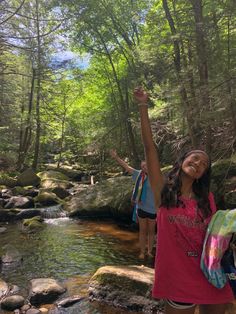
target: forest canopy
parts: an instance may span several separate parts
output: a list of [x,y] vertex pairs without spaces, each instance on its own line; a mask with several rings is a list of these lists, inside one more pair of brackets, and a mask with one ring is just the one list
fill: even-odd
[[150,98],[149,107],[155,143],[158,145],[163,165],[169,164],[180,150],[199,147],[205,149],[214,160],[229,157],[234,153],[236,142],[236,11],[235,0],[137,0],[50,0],[46,1],[32,0],[9,0],[0,2],[0,80],[1,84],[0,103],[0,149],[2,154],[11,158],[19,170],[27,165],[37,169],[40,163],[50,162],[77,162],[79,157],[90,154],[105,158],[109,149],[114,147],[135,163],[139,163],[143,153],[137,105],[133,100],[133,88],[141,85],[148,91]]

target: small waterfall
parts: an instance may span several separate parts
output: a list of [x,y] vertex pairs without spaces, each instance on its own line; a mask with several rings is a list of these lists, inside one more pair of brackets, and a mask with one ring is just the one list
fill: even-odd
[[67,216],[67,214],[63,209],[61,205],[56,205],[54,206],[46,207],[39,209],[41,210],[41,214],[42,218],[49,219],[62,218]]

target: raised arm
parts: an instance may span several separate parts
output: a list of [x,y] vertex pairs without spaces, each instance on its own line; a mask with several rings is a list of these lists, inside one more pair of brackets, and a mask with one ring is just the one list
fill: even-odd
[[129,174],[133,174],[134,170],[134,168],[130,167],[126,162],[119,157],[116,151],[117,150],[112,149],[111,151],[110,149],[110,154],[113,159],[117,161],[118,164],[126,170]]
[[159,207],[160,203],[160,197],[161,191],[163,187],[163,175],[161,171],[159,159],[156,147],[153,140],[151,128],[148,113],[148,96],[146,92],[141,88],[136,88],[134,91],[134,97],[138,104],[139,111],[140,113],[141,123],[142,139],[144,147],[145,152],[148,171],[148,175],[152,190],[154,195],[155,201],[156,206]]

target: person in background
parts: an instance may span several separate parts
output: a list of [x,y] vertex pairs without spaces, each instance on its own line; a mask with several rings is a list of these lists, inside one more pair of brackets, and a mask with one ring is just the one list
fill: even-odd
[[194,314],[196,306],[199,305],[200,314],[225,314],[227,303],[232,302],[234,298],[232,291],[228,283],[221,289],[214,287],[206,278],[200,268],[200,262],[206,230],[212,216],[216,211],[216,206],[214,200],[213,194],[209,192],[211,164],[209,157],[204,151],[196,149],[183,154],[175,163],[172,169],[166,177],[163,177],[161,169],[157,150],[152,137],[152,133],[148,113],[148,95],[141,87],[134,90],[134,97],[138,104],[140,114],[142,135],[147,164],[149,178],[155,201],[157,212],[157,230],[158,244],[156,252],[155,265],[155,277],[153,289],[153,297],[159,299],[165,299],[165,314]]
[[[148,177],[146,162],[144,161],[141,162],[141,170],[138,170],[131,167],[123,160],[118,156],[117,152],[113,148],[110,152],[111,157],[122,167],[126,170],[125,171],[132,175],[132,178],[135,184],[132,196],[132,200],[135,205],[135,209],[137,210],[137,214],[139,226],[139,239],[140,251],[139,258],[144,260],[146,253],[148,257],[153,257],[152,252],[155,239],[156,215],[156,211],[154,203],[154,199],[150,184]],[[147,246],[147,252],[145,251]]]

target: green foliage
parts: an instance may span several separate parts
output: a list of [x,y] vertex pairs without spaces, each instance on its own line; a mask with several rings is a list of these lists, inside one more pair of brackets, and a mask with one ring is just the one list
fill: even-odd
[[[19,13],[3,24],[4,40],[1,36],[0,67],[1,95],[0,100],[1,137],[0,150],[18,159],[20,139],[29,131],[29,145],[25,151],[24,163],[29,164],[34,156],[34,148],[38,118],[36,108],[38,86],[37,80],[39,73],[41,78],[40,93],[40,157],[42,162],[55,161],[59,164],[64,161],[75,162],[82,154],[95,153],[101,160],[106,159],[106,151],[113,146],[132,161],[137,161],[143,152],[137,110],[132,98],[132,89],[141,83],[150,93],[150,115],[153,123],[154,137],[159,146],[160,154],[164,161],[169,161],[177,151],[195,145],[194,140],[201,146],[210,146],[213,159],[232,154],[236,129],[235,76],[236,62],[235,54],[236,34],[234,30],[236,19],[236,9],[234,0],[224,2],[211,0],[203,3],[201,36],[197,32],[199,24],[191,1],[181,1],[143,0],[139,1],[87,0],[55,0],[46,2],[40,2],[38,8],[33,1],[25,2]],[[67,46],[78,54],[83,53],[89,56],[89,67],[80,70],[76,62],[68,66],[65,60],[59,65],[52,65],[51,58],[54,51],[62,49]],[[31,111],[29,107],[33,70],[36,70]],[[40,36],[38,39],[36,11],[39,17]],[[173,26],[166,12],[165,1],[168,7]],[[200,55],[201,47],[205,47],[205,56]],[[15,1],[9,1],[9,7],[16,5]],[[200,70],[205,66],[205,78]],[[201,37],[202,45],[197,44]]]

